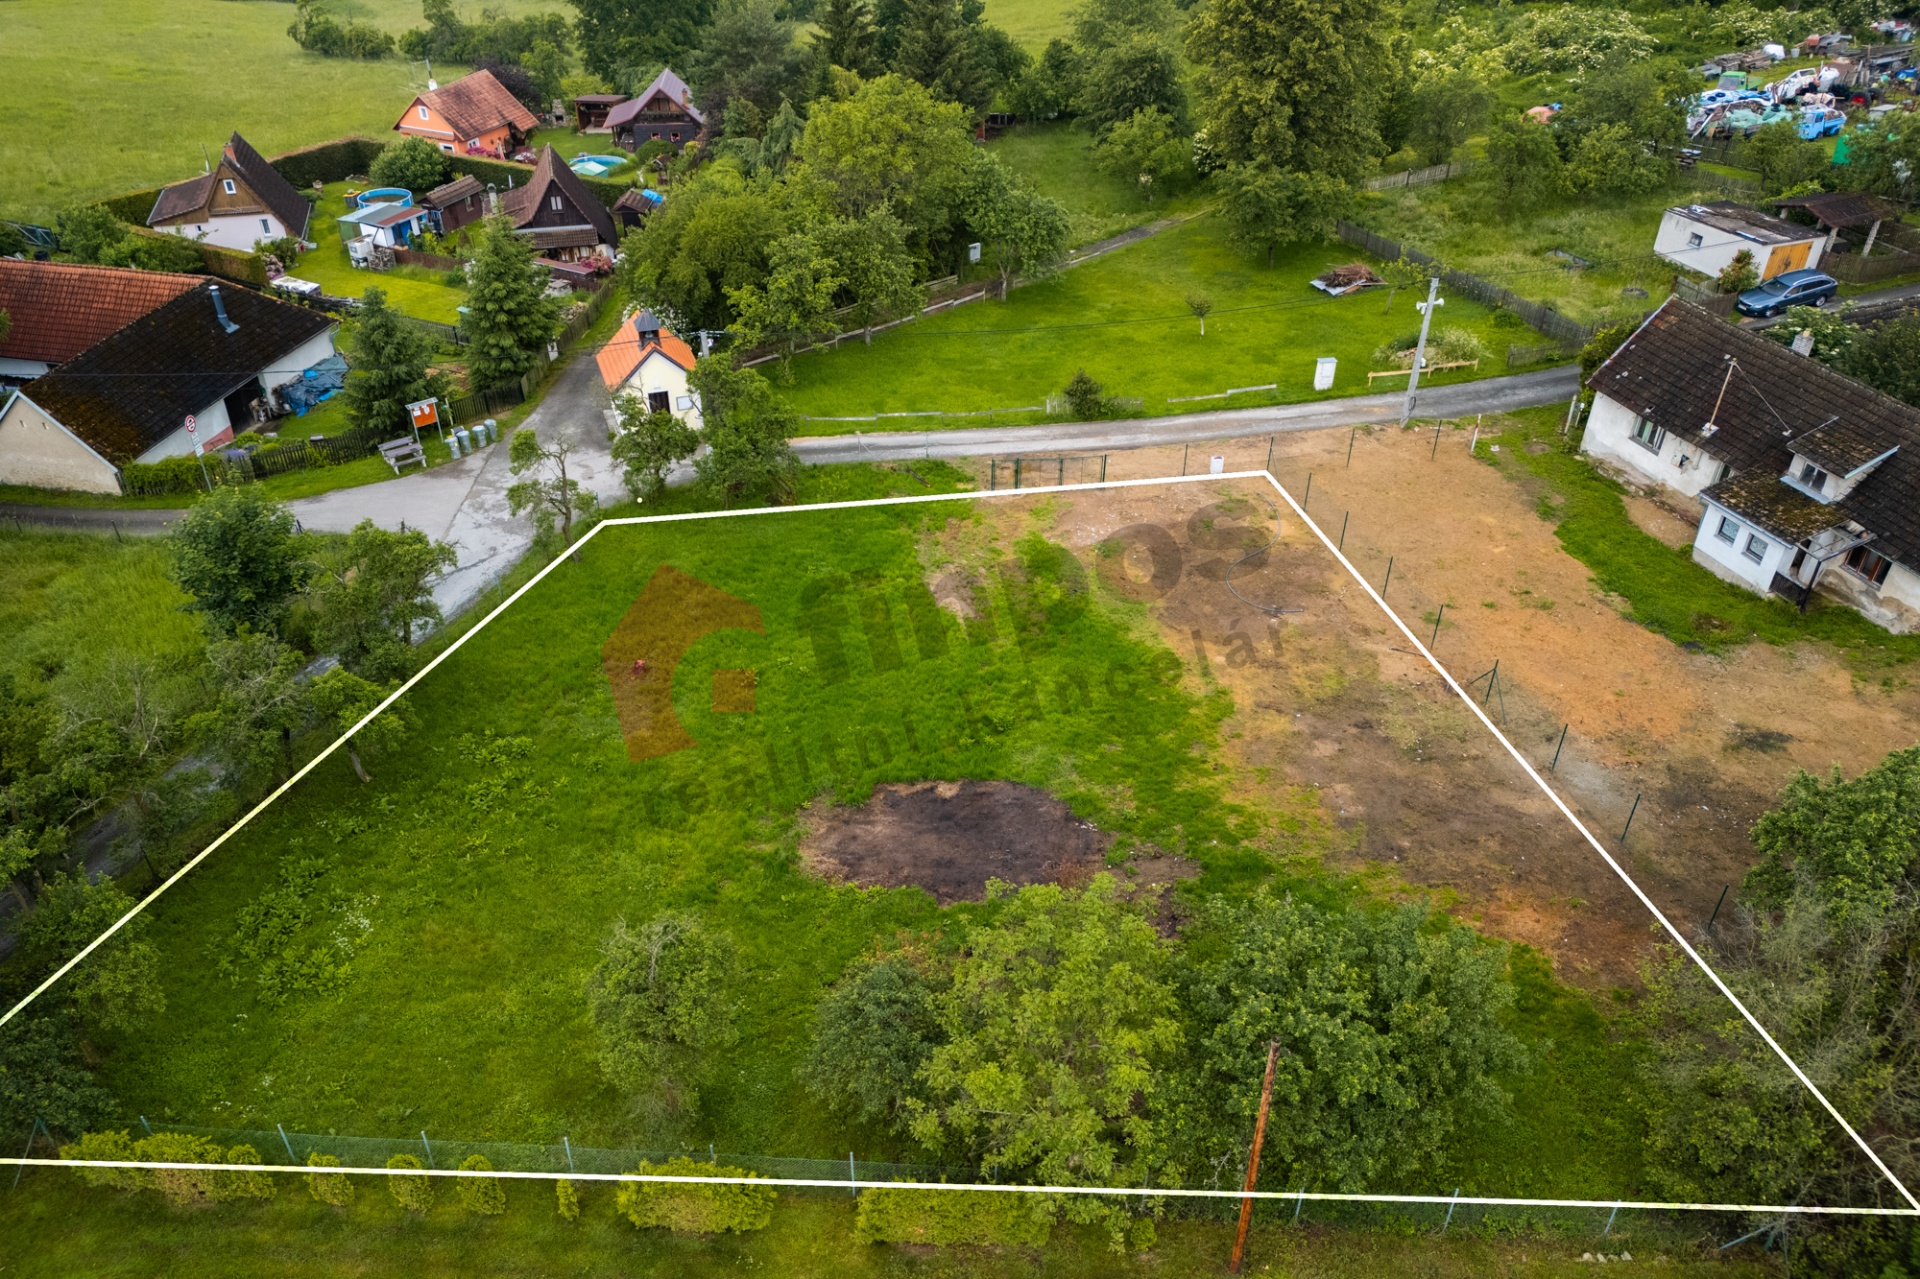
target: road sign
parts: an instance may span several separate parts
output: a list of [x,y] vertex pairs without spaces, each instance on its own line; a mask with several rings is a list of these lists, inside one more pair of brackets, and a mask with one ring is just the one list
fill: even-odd
[[194,415],[190,414],[185,417],[185,428],[190,435],[194,434],[196,429],[197,420]]

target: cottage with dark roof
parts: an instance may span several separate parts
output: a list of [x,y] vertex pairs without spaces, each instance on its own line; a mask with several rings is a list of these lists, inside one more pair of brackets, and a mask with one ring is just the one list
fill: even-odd
[[1634,482],[1661,486],[1698,499],[1703,508],[1692,558],[1723,578],[1761,594],[1776,593],[1804,607],[1816,587],[1897,633],[1920,628],[1920,412],[1784,346],[1671,298],[1592,376],[1594,399],[1581,449]]
[[393,128],[401,134],[426,137],[446,153],[504,158],[511,155],[538,125],[538,118],[488,71],[480,69],[444,87],[434,87],[414,98]]
[[251,250],[257,242],[287,238],[306,239],[312,205],[235,131],[223,149],[221,160],[210,173],[163,189],[146,221],[149,227],[233,249]]
[[550,144],[543,149],[534,172],[525,185],[500,194],[500,208],[518,232],[529,239],[539,254],[565,263],[596,257],[611,260],[620,236],[611,213],[562,160]]
[[324,314],[281,302],[244,288],[205,280],[133,321],[15,393],[0,412],[0,483],[104,493],[120,493],[119,469],[132,462],[149,463],[219,446],[250,425],[255,403],[334,355],[335,322]]
[[632,98],[613,106],[605,116],[605,123],[617,144],[631,151],[653,141],[666,143],[678,151],[697,138],[705,127],[705,117],[693,104],[691,92],[683,80],[669,69],[663,69],[648,86]]
[[485,187],[473,175],[462,175],[454,180],[427,192],[422,198],[422,203],[429,211],[436,233],[450,236],[487,215],[487,201]]
[[1818,266],[1827,241],[1824,233],[1728,200],[1667,208],[1656,233],[1654,254],[1691,271],[1717,277],[1742,250],[1750,253],[1759,279],[1765,281],[1787,271]]

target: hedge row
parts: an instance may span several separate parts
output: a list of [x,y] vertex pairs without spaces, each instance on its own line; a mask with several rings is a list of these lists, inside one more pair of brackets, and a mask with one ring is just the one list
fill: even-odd
[[335,140],[300,149],[272,158],[269,163],[296,188],[307,189],[316,181],[324,183],[343,181],[350,176],[365,175],[387,143],[380,140],[357,136]]
[[[776,1192],[772,1189],[739,1184],[622,1182],[616,1190],[616,1208],[638,1228],[664,1228],[677,1233],[709,1234],[763,1230],[770,1222]],[[657,1165],[643,1161],[635,1171],[640,1175],[752,1177],[758,1175],[739,1168],[680,1158]]]
[[897,1243],[927,1245],[979,1244],[1039,1247],[1046,1243],[1052,1221],[1051,1211],[1033,1196],[1011,1193],[901,1189],[870,1189],[860,1195],[856,1213],[855,1238],[862,1243]]
[[104,207],[121,221],[137,226],[144,226],[163,188],[150,188],[110,197],[99,202],[100,207]]
[[[130,1190],[156,1190],[177,1207],[245,1198],[272,1198],[274,1189],[268,1173],[185,1168],[165,1169],[103,1168],[78,1170],[82,1179],[92,1185]],[[190,1164],[260,1164],[260,1155],[254,1148],[246,1145],[224,1148],[206,1138],[167,1132],[157,1133],[135,1142],[127,1131],[84,1134],[78,1142],[59,1148],[62,1159]]]

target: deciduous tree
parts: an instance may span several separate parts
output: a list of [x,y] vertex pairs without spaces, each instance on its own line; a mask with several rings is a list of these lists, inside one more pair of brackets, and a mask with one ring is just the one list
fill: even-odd
[[255,485],[222,487],[194,505],[169,535],[170,576],[193,600],[188,607],[203,614],[215,633],[230,633],[244,626],[260,633],[275,633],[289,605],[309,576],[306,541],[296,534],[292,511]]
[[75,1135],[107,1121],[118,1111],[114,1097],[94,1079],[81,1054],[77,1036],[66,1011],[44,1005],[17,1016],[0,1028],[0,1127],[13,1134],[30,1132],[36,1117],[56,1134]]
[[376,186],[404,188],[416,194],[422,194],[446,182],[451,172],[449,156],[424,136],[409,135],[386,145],[368,168],[368,176]]
[[701,400],[704,438],[708,448],[694,462],[700,482],[727,507],[741,500],[790,501],[800,462],[788,442],[798,426],[794,409],[755,370],[734,368],[730,356],[724,353],[699,360],[689,380]]
[[1417,82],[1411,92],[1408,141],[1428,164],[1445,163],[1486,120],[1493,96],[1471,68],[1457,67],[1436,68]]
[[830,185],[841,212],[858,218],[885,204],[921,243],[946,226],[973,157],[965,107],[939,100],[925,88],[904,76],[890,74],[864,83],[845,100],[817,102],[811,110],[798,154],[808,173]]
[[346,669],[369,680],[381,682],[410,675],[413,663],[411,648],[418,628],[439,622],[442,614],[432,595],[432,582],[457,564],[457,553],[449,544],[433,541],[418,528],[395,533],[378,527],[369,519],[358,523],[342,543],[325,548],[309,588],[316,615],[315,638],[324,650],[337,655]]
[[685,54],[695,46],[701,28],[707,23],[712,12],[711,0],[569,0],[579,15],[576,21],[582,60],[587,71],[609,81],[628,79],[630,72],[649,69],[684,60]]
[[732,163],[718,161],[675,185],[673,198],[624,238],[620,277],[635,300],[668,317],[679,331],[727,329],[736,319],[727,298],[729,290],[754,284],[764,276],[773,244],[787,231],[787,218],[763,186],[751,183]]
[[293,770],[292,741],[311,717],[306,685],[298,678],[304,662],[298,652],[270,635],[243,630],[231,637],[210,643],[207,654],[214,692],[213,704],[188,720],[188,733],[206,747],[238,777],[273,771],[284,777]]
[[1020,273],[1030,278],[1041,278],[1057,270],[1067,258],[1071,224],[1064,207],[1014,178],[992,153],[982,151],[975,155],[963,207],[968,227],[981,239],[999,275],[1003,298],[1013,274]]
[[587,981],[588,1008],[600,1038],[602,1070],[612,1084],[667,1112],[691,1111],[697,1103],[698,1081],[708,1052],[735,1040],[733,985],[737,964],[731,939],[709,930],[685,913],[664,913],[634,930],[619,921],[601,948],[602,959]]
[[[348,733],[393,690],[369,682],[342,667],[335,667],[313,680],[308,693],[312,711],[323,727],[339,733]],[[345,745],[350,763],[362,783],[371,782],[362,754],[374,759],[396,748],[416,726],[417,718],[403,699],[353,733]]]
[[511,439],[509,455],[511,474],[526,477],[508,488],[509,508],[515,516],[532,511],[537,539],[544,543],[554,538],[556,521],[561,548],[572,546],[571,530],[574,517],[588,514],[597,506],[597,496],[568,474],[568,462],[576,449],[570,440],[562,438],[550,444],[542,442],[532,428],[520,428]]
[[1507,216],[1532,209],[1562,194],[1565,189],[1564,167],[1559,149],[1549,127],[1528,117],[1510,113],[1497,116],[1486,140],[1487,153],[1502,214]]
[[912,950],[859,961],[836,984],[817,1008],[809,1055],[800,1072],[807,1089],[821,1102],[864,1123],[882,1123],[899,1131],[910,1119],[909,1101],[923,1093],[921,1074],[934,1047],[945,1038],[935,1014],[935,998],[948,982],[948,971],[930,955]]
[[636,395],[624,393],[616,403],[621,423],[619,432],[611,447],[612,458],[623,466],[623,481],[634,500],[643,502],[664,492],[667,473],[672,466],[693,456],[700,444],[700,434],[668,410],[648,410],[645,402]]
[[815,237],[842,281],[838,299],[851,309],[850,321],[864,330],[865,343],[872,345],[871,327],[881,316],[910,314],[921,306],[925,298],[915,282],[915,261],[905,242],[905,228],[888,211],[876,209],[860,219],[832,219],[816,227]]
[[1329,237],[1352,199],[1350,190],[1338,180],[1316,173],[1286,172],[1252,164],[1233,164],[1217,176],[1230,239],[1251,252],[1265,251],[1268,266],[1272,266],[1276,248],[1287,243]]
[[728,291],[728,298],[737,318],[736,327],[744,347],[773,343],[783,348],[782,366],[789,378],[791,359],[802,347],[839,331],[834,319],[835,296],[846,280],[835,273],[835,263],[817,236],[810,231],[794,231],[773,244],[764,280]]
[[[166,998],[159,977],[159,951],[145,936],[146,916],[133,917],[69,973],[57,989],[88,1031],[124,1032],[134,1030],[165,1010]],[[20,956],[27,971],[45,975],[83,949],[133,908],[136,902],[109,879],[90,880],[83,868],[51,877],[36,906],[20,926]]]
[[1104,170],[1122,180],[1136,183],[1143,197],[1150,202],[1156,192],[1172,192],[1191,178],[1193,173],[1191,141],[1178,132],[1174,119],[1158,106],[1150,106],[1136,112],[1109,128],[1096,147],[1096,158]]

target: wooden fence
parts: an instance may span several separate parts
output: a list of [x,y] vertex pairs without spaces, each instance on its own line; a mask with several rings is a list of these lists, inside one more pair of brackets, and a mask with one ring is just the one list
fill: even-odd
[[[1511,311],[1544,335],[1558,342],[1571,345],[1584,345],[1601,326],[1596,324],[1581,324],[1559,313],[1550,306],[1522,298],[1506,289],[1462,271],[1443,269],[1440,279],[1447,288],[1486,304]],[[1434,264],[1434,258],[1342,219],[1337,225],[1337,232],[1344,241],[1385,260],[1396,260],[1403,256],[1422,265]]]
[[1877,243],[1874,255],[1864,257],[1856,253],[1834,253],[1822,257],[1819,269],[1842,282],[1858,284],[1875,283],[1911,274],[1920,274],[1920,256],[1895,247],[1884,254]]
[[1447,180],[1466,173],[1471,166],[1466,161],[1436,165],[1396,174],[1380,176],[1366,181],[1365,186],[1368,190],[1379,191],[1426,185]]
[[[545,350],[537,354],[533,367],[519,379],[452,399],[447,403],[452,425],[483,419],[523,403],[535,393],[554,361]],[[612,284],[605,283],[588,295],[585,304],[562,327],[547,350],[558,352],[576,342],[599,317],[613,294]]]

